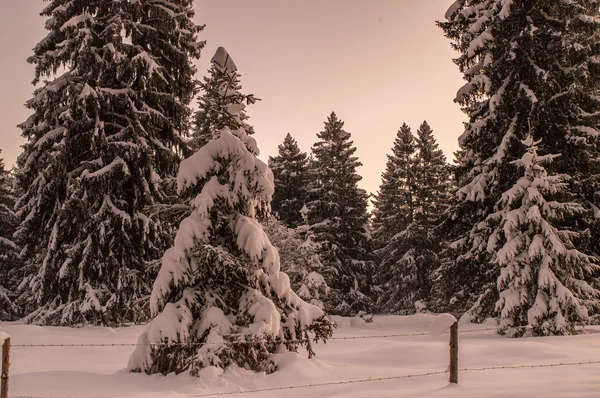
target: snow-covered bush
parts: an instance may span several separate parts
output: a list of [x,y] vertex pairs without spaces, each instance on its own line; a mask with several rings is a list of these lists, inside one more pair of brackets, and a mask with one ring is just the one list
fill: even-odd
[[[257,158],[258,150],[255,140],[242,128],[235,130],[225,127],[213,133],[212,138],[193,155],[181,163],[178,175],[178,191],[193,207],[191,214],[181,222],[173,247],[164,254],[162,267],[154,284],[151,300],[151,309],[155,317],[140,338],[140,344],[129,361],[129,370],[164,374],[187,371],[196,376],[203,367],[214,366],[223,368],[232,365],[268,372],[276,370],[270,355],[286,350],[295,351],[303,344],[311,357],[314,353],[310,341],[325,340],[332,335],[333,325],[319,307],[304,302],[291,288],[289,276],[280,271],[280,257],[276,248],[271,244],[260,223],[269,214],[269,204],[273,191],[273,176],[267,165]],[[236,79],[237,68],[225,50],[220,47],[212,60],[213,66],[221,69],[223,78]],[[238,95],[228,95],[225,89],[221,94],[229,100],[228,117],[242,119],[245,107]]]
[[324,308],[323,302],[327,297],[330,289],[321,273],[323,266],[317,251],[317,246],[311,239],[307,225],[301,226],[294,229],[287,227],[272,216],[265,224],[265,230],[273,245],[278,248],[281,266],[282,270],[289,276],[291,285],[301,298],[320,308]]

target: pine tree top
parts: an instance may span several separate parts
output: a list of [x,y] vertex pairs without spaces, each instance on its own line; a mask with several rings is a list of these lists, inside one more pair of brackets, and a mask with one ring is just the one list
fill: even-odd
[[[355,173],[356,169],[362,165],[358,158],[353,156],[357,149],[351,139],[351,134],[344,130],[344,122],[338,118],[333,111],[328,118],[324,125],[324,130],[318,133],[317,136],[320,140],[315,143],[312,148],[312,152],[315,164],[320,162],[323,163],[322,167],[328,168],[330,173],[335,168],[343,168],[349,172],[344,173],[347,177],[352,177],[353,183],[358,182],[363,178]],[[318,172],[327,172],[325,169]]]
[[398,131],[395,139],[393,148],[392,150],[394,155],[399,159],[405,158],[408,154],[412,154],[415,149],[415,139],[411,129],[405,122]]
[[287,133],[282,144],[278,145],[278,153],[279,157],[284,158],[302,158],[306,159],[307,157],[306,153],[302,152],[299,147],[297,141],[292,137],[290,133]]
[[272,169],[277,170],[276,174],[282,175],[290,172],[297,173],[301,170],[304,172],[308,162],[308,155],[300,150],[296,140],[288,132],[284,139],[283,143],[278,145],[278,155],[274,157],[269,156],[269,164]]
[[433,134],[433,130],[425,120],[417,132],[417,145],[419,149],[419,156],[424,161],[446,163],[446,158],[443,152],[440,148]]
[[[9,171],[5,169],[4,159],[0,157],[0,212],[2,212],[2,206],[10,206],[10,208],[7,207],[6,210],[12,211],[13,200],[12,185],[12,177]],[[0,148],[0,156],[2,151]]]
[[225,49],[220,46],[211,60],[211,65],[200,86],[203,92],[198,101],[199,108],[194,117],[194,128],[192,132],[192,145],[196,150],[206,144],[212,137],[213,133],[225,127],[234,130],[242,128],[251,136],[254,132],[253,127],[247,123],[248,117],[244,109],[244,104],[254,104],[258,99],[251,95],[242,94],[241,76],[234,62]]
[[343,128],[344,126],[344,122],[338,118],[334,111],[328,117],[327,121],[324,124],[324,130],[318,133],[317,137],[324,141],[328,141],[337,142],[344,141],[350,138],[350,133],[346,132]]
[[295,139],[288,133],[285,138],[283,143],[278,146],[278,155],[275,157],[269,157],[269,165],[274,175],[275,191],[271,205],[272,210],[285,225],[289,227],[296,227],[302,224],[302,216],[299,212],[307,199],[307,187],[309,180],[308,155],[300,150]]

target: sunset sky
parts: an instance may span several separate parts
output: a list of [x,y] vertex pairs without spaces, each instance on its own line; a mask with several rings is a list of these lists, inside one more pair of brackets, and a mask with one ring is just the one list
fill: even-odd
[[[303,151],[309,150],[328,115],[333,111],[343,120],[358,149],[356,153],[364,165],[358,172],[364,177],[359,186],[376,193],[397,129],[405,122],[415,131],[424,119],[428,121],[449,160],[455,150],[465,117],[453,100],[463,81],[451,59],[456,55],[434,21],[442,19],[453,0],[218,0],[196,0],[196,22],[207,25],[200,39],[208,41],[198,65],[198,79],[205,74],[210,59],[218,46],[226,47],[242,75],[243,92],[254,94],[263,100],[248,108],[263,159],[275,154],[287,131],[297,139]],[[25,62],[36,43],[45,36],[44,21],[38,14],[46,3],[40,0],[0,0],[4,11],[0,15],[0,100],[0,147],[7,166],[13,165],[23,141],[16,125],[26,119],[30,112],[22,106],[32,94],[33,67]]]

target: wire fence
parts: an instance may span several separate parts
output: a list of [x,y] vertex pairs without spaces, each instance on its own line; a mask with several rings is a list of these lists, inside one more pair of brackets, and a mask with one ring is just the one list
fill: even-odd
[[[371,377],[359,379],[346,380],[284,386],[222,392],[216,392],[193,395],[186,395],[187,398],[197,398],[261,393],[277,391],[347,385],[407,379],[425,377],[450,373],[449,370],[380,377]],[[594,361],[566,362],[537,364],[505,365],[478,367],[470,367],[458,368],[459,372],[493,371],[528,368],[540,368],[593,365],[600,365],[600,360]],[[165,345],[190,345],[190,343],[156,343],[147,344],[141,343],[83,343],[79,344],[15,344],[10,346],[23,348],[34,347],[130,347],[144,345],[158,346]],[[357,340],[428,336],[430,332],[420,332],[416,333],[384,334],[374,335],[333,337],[328,340]],[[255,340],[227,341],[223,343],[191,343],[195,345],[220,344],[247,344],[285,342],[298,343],[305,342],[306,339],[296,339],[292,340]],[[460,334],[497,330],[497,327],[460,330]],[[9,398],[73,398],[75,397],[37,396],[9,395]],[[527,326],[514,328],[528,328]]]
[[361,379],[328,382],[308,384],[266,388],[243,391],[221,392],[212,393],[188,396],[190,398],[195,398],[219,396],[230,395],[248,394],[286,390],[309,388],[355,384],[372,382],[396,380],[410,378],[415,378],[449,373],[449,371],[444,371],[430,372],[418,374],[411,374],[398,376],[380,377],[373,377]]
[[[318,383],[268,388],[243,391],[221,392],[212,393],[188,396],[190,398],[198,398],[219,396],[257,393],[284,390],[342,385],[395,380],[423,377],[450,373],[446,370],[444,371],[439,371],[415,374],[410,374],[397,376],[370,378],[342,381]],[[462,372],[471,371],[480,371],[510,369],[531,368],[560,367],[565,366],[600,364],[600,361],[584,361],[582,362],[573,362],[553,364],[539,364],[523,365],[501,366],[496,366],[477,368],[464,368],[458,370]]]
[[[24,344],[11,344],[11,347],[19,348],[63,347],[124,347],[147,346],[193,346],[216,345],[228,344],[231,345],[279,343],[304,343],[308,341],[307,339],[277,339],[275,340],[227,340],[222,343],[218,342],[171,342],[149,343],[78,343],[66,344],[62,343],[58,344],[46,343]],[[393,338],[408,337],[429,336],[430,332],[418,332],[414,333],[390,334],[354,336],[330,337],[327,341],[362,340],[372,339]],[[496,327],[460,330],[460,333],[470,333],[497,330]],[[515,327],[518,328],[528,328],[526,327]]]

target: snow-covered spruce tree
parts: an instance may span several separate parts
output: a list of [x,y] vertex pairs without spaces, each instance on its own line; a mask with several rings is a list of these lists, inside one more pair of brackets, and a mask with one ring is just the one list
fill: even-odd
[[[459,162],[456,172],[459,186],[456,203],[453,207],[444,232],[452,240],[439,271],[436,286],[439,310],[449,310],[460,314],[468,310],[473,320],[479,320],[495,315],[495,304],[498,299],[497,283],[501,267],[495,259],[504,242],[495,235],[496,220],[490,219],[491,215],[503,209],[502,195],[514,186],[519,175],[515,161],[522,157],[521,142],[531,132],[535,141],[542,140],[537,151],[542,155],[562,154],[545,168],[550,176],[570,174],[568,185],[560,195],[561,202],[577,202],[591,210],[598,201],[598,180],[600,101],[594,94],[598,85],[600,66],[597,61],[600,54],[598,31],[600,23],[600,2],[585,0],[564,1],[546,0],[535,1],[458,0],[447,10],[447,21],[439,24],[460,54],[455,61],[468,83],[458,91],[457,100],[470,119],[460,140]],[[558,231],[569,230],[573,246],[586,254],[595,254],[594,248],[585,246],[588,225],[596,223],[590,210],[554,221]],[[560,268],[576,274],[566,261]],[[572,291],[576,298],[580,293]]]
[[252,105],[257,99],[252,95],[245,95],[241,94],[242,87],[241,82],[241,76],[237,70],[226,74],[218,65],[212,64],[200,85],[202,93],[198,101],[198,109],[194,115],[194,123],[190,143],[192,151],[196,151],[211,140],[213,135],[225,127],[234,130],[242,128],[251,136],[254,132],[253,127],[247,123],[248,116],[244,112],[237,118],[232,117],[229,107],[234,106],[245,100]]
[[416,264],[416,277],[411,279],[406,289],[413,297],[410,303],[411,309],[417,307],[422,309],[430,303],[433,274],[440,264],[441,240],[439,226],[450,205],[451,197],[451,189],[450,167],[443,152],[439,147],[430,126],[425,120],[417,131],[416,147],[417,151],[415,162],[414,189],[414,210],[413,235]]
[[382,283],[382,292],[377,303],[383,312],[402,314],[408,314],[425,309],[430,298],[431,282],[433,272],[439,265],[439,241],[436,229],[449,201],[449,178],[448,167],[443,152],[439,149],[430,126],[425,121],[419,128],[415,145],[415,155],[405,167],[406,172],[409,176],[409,182],[402,180],[401,189],[406,193],[405,201],[411,201],[403,212],[407,221],[403,225],[399,224],[397,232],[379,252],[380,262],[378,275]]
[[440,220],[439,217],[447,209],[450,199],[450,168],[443,152],[439,147],[432,130],[428,123],[425,120],[417,131],[415,169],[414,173],[415,189],[414,200],[415,198],[415,218],[417,222],[432,231]]
[[[498,228],[493,236],[504,243],[494,255],[493,261],[498,263],[502,270],[497,284],[501,295],[496,307],[501,314],[500,332],[516,336],[525,335],[574,334],[574,325],[587,317],[587,311],[584,300],[595,300],[600,294],[584,281],[585,274],[599,267],[592,265],[589,257],[574,248],[571,239],[574,233],[568,230],[559,230],[553,224],[559,224],[562,218],[582,212],[582,207],[575,203],[562,203],[554,199],[568,187],[566,175],[549,175],[544,166],[552,163],[559,155],[537,155],[537,143],[529,136],[523,143],[527,149],[521,159],[513,162],[523,173],[514,186],[502,195],[501,210],[489,217],[499,222]],[[516,326],[529,326],[531,330],[513,328]]]
[[[319,308],[303,301],[291,290],[289,277],[280,270],[280,257],[263,230],[259,221],[269,214],[269,204],[273,191],[273,176],[267,165],[257,158],[258,150],[255,140],[242,128],[235,130],[226,127],[212,134],[212,139],[181,164],[178,176],[179,193],[193,206],[193,211],[181,224],[173,247],[164,254],[162,266],[153,288],[151,306],[155,317],[141,337],[128,365],[129,370],[164,374],[187,371],[196,376],[201,369],[210,366],[225,368],[232,365],[268,372],[276,370],[270,355],[285,349],[294,351],[303,344],[313,356],[309,333],[313,333],[314,341],[324,340],[331,336],[333,325]],[[236,73],[235,65],[224,49],[220,47],[211,62],[223,74]],[[228,117],[240,124],[244,106],[241,95],[235,95],[240,101],[229,106]]]
[[29,62],[35,65],[34,85],[47,78],[26,105],[34,112],[20,127],[27,142],[18,161],[17,186],[23,193],[18,199],[16,206],[20,224],[16,234],[17,242],[23,244],[24,276],[20,288],[20,298],[30,322],[59,325],[112,324],[143,321],[148,318],[147,297],[151,290],[150,264],[159,259],[171,240],[162,225],[146,213],[146,207],[168,202],[162,183],[176,172],[178,153],[184,144],[181,132],[187,129],[188,109],[194,90],[192,58],[198,58],[202,44],[195,39],[200,28],[192,22],[191,0],[90,1],[54,0],[42,11],[49,33],[35,48]]
[[414,176],[414,158],[416,149],[414,137],[409,126],[404,123],[398,132],[394,142],[391,155],[387,155],[386,169],[382,176],[382,183],[374,201],[374,206],[372,226],[373,246],[376,251],[388,245],[392,237],[404,229],[412,222],[413,210],[413,202],[412,191]]
[[355,315],[362,311],[369,313],[372,309],[372,301],[369,296],[374,267],[370,247],[371,243],[368,228],[367,200],[369,195],[356,184],[362,179],[355,171],[361,164],[354,154],[356,150],[350,138],[350,134],[343,129],[344,123],[332,112],[325,124],[324,130],[317,134],[319,141],[313,145],[312,152],[314,159],[311,163],[311,184],[309,192],[308,213],[308,221],[324,265],[323,275],[332,291],[325,303],[328,312],[346,316]]
[[308,225],[302,225],[296,228],[290,228],[274,217],[270,217],[266,222],[264,229],[271,242],[278,250],[282,270],[290,279],[292,289],[303,299],[320,308],[324,308],[323,302],[327,297],[330,289],[321,273],[323,269],[323,265],[319,255],[317,245],[312,239],[311,232]]
[[269,166],[274,175],[275,190],[272,203],[272,212],[276,214],[279,220],[285,225],[290,228],[294,228],[303,224],[303,218],[300,211],[304,206],[307,200],[309,176],[307,154],[300,150],[295,139],[288,133],[285,138],[283,143],[278,146],[278,156],[274,157],[269,157]]
[[14,198],[12,177],[9,172],[5,167],[3,160],[0,158],[0,321],[7,321],[14,320],[18,314],[17,308],[13,302],[16,288],[15,271],[19,264],[19,251],[17,246],[13,240],[13,236],[17,223],[17,219],[13,211],[14,205]]
[[399,289],[394,277],[402,273],[394,267],[411,247],[401,246],[400,235],[413,222],[414,206],[413,190],[414,183],[415,140],[409,125],[403,124],[397,134],[391,154],[388,158],[385,171],[382,175],[382,183],[373,203],[374,207],[372,225],[373,230],[372,234],[376,263],[376,275],[374,283],[379,295],[376,302],[378,311],[386,313],[398,312],[396,305],[399,301],[398,296],[403,294]]

